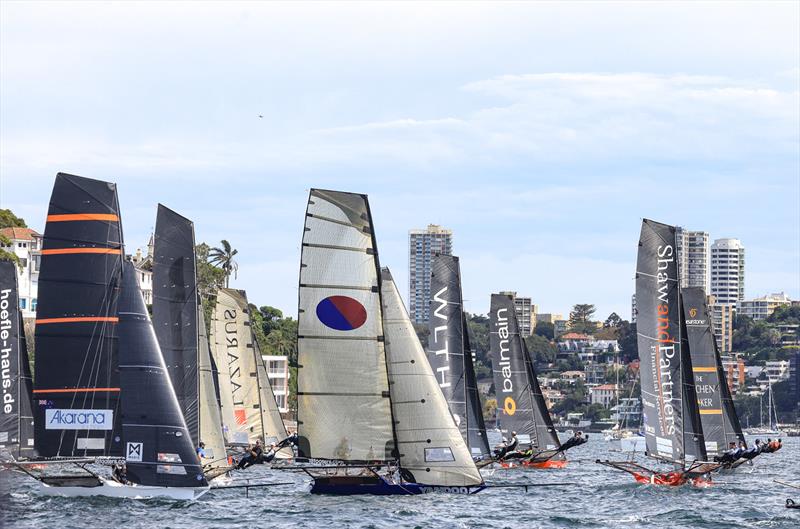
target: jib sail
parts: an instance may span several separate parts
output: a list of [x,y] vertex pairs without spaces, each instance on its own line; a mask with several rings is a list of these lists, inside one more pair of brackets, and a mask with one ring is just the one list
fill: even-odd
[[[549,411],[534,368],[534,360],[525,343],[520,335],[520,340],[524,351],[527,365],[533,404],[533,408],[534,422],[536,426],[536,448],[541,451],[554,450],[558,449],[561,445]],[[551,460],[560,460],[565,459],[565,453],[561,451],[552,456]]]
[[683,308],[686,319],[687,336],[690,348],[693,375],[706,450],[709,456],[719,455],[726,450],[731,442],[738,443],[745,440],[724,371],[711,326],[711,317],[708,307],[706,295],[702,288],[694,287],[682,289]]
[[207,485],[175,393],[138,285],[134,266],[127,260],[122,276],[122,285],[119,303],[119,365],[122,396],[122,428],[128,479],[134,483],[153,486],[176,487],[199,487]]
[[360,194],[312,189],[308,201],[302,246],[299,287],[298,342],[298,425],[300,457],[355,461],[375,461],[396,459],[387,369],[384,348],[384,334],[381,310],[378,256],[367,197]]
[[648,455],[681,464],[693,459],[705,460],[706,456],[689,354],[682,317],[677,261],[677,251],[674,227],[645,219],[642,224],[637,261],[636,286],[638,345],[644,428]]
[[390,391],[400,463],[406,479],[413,482],[436,486],[471,486],[481,484],[483,480],[474,463],[462,434],[454,421],[445,398],[440,389],[439,380],[426,361],[424,352],[388,268],[383,268],[381,283],[386,356],[389,369]]
[[6,448],[17,458],[29,458],[35,454],[34,447],[32,399],[32,381],[22,316],[19,305],[17,275],[19,267],[12,261],[0,260],[0,332],[2,336],[0,351],[3,366],[2,373],[3,402],[0,411],[0,448]]
[[123,258],[123,243],[116,184],[60,173],[56,177],[48,212],[41,255],[35,340],[36,353],[34,394],[35,446],[40,457],[69,456],[120,455],[124,452],[121,440],[119,403],[120,387],[117,365],[117,305]]

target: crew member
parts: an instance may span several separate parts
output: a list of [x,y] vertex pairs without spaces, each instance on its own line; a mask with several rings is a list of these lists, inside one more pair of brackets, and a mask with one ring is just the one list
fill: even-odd
[[582,432],[578,431],[572,437],[562,444],[559,450],[564,451],[574,447],[588,442],[588,434],[584,437]]
[[279,450],[286,447],[291,446],[296,446],[298,443],[298,436],[296,432],[295,432],[279,442],[277,445],[277,449]]
[[757,456],[762,452],[763,447],[760,439],[757,439],[753,447],[749,449],[747,449],[742,452],[740,457],[747,460],[751,460]]
[[504,442],[503,446],[498,450],[497,455],[497,459],[502,459],[508,454],[516,449],[518,445],[517,433],[514,431],[511,432],[511,438],[508,442]]
[[240,460],[237,466],[237,469],[245,469],[250,466],[254,464],[258,463],[263,453],[263,448],[262,448],[260,440],[257,439],[255,443],[249,450],[247,455]]
[[125,462],[119,465],[115,464],[113,467],[112,474],[113,478],[118,482],[122,484],[127,484],[128,482],[127,477],[126,466]]
[[200,441],[196,449],[196,453],[198,458],[198,460],[202,461],[202,459],[206,457],[205,450],[205,446],[204,442]]
[[729,449],[720,456],[715,456],[714,459],[716,462],[725,463],[731,463],[738,459],[740,453],[737,447],[735,442],[729,442]]

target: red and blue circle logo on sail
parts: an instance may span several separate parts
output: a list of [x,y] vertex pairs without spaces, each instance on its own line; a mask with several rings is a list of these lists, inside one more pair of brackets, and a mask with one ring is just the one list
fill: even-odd
[[316,312],[317,316],[322,323],[328,327],[336,330],[345,331],[353,330],[359,328],[366,322],[367,314],[365,307],[358,301],[350,297],[349,296],[330,296],[320,301],[316,308]]

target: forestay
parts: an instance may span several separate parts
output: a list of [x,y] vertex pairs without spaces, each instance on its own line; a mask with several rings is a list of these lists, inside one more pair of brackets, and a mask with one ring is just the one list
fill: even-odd
[[687,342],[682,327],[682,313],[676,256],[675,228],[646,219],[642,223],[637,263],[636,289],[638,345],[644,428],[648,455],[680,464],[692,459],[707,459],[702,435]]
[[682,299],[691,358],[694,383],[695,387],[706,450],[709,456],[719,455],[725,451],[731,442],[738,443],[745,440],[724,371],[711,326],[711,316],[708,307],[706,295],[701,287],[682,288]]
[[123,253],[123,243],[116,184],[60,173],[56,177],[45,226],[39,278],[35,343],[36,351],[34,397],[35,445],[40,457],[122,455],[119,403],[120,386],[117,365],[117,304]]
[[400,463],[407,481],[429,485],[454,486],[470,486],[482,484],[482,479],[470,455],[467,445],[448,408],[448,404],[439,387],[439,381],[428,363],[396,286],[388,269],[384,268],[382,272],[382,292],[386,356],[389,368],[390,391]]
[[2,374],[3,402],[0,408],[0,448],[6,448],[16,459],[29,458],[35,455],[34,442],[32,400],[32,381],[22,316],[19,304],[17,277],[18,269],[16,263],[0,259],[0,332],[2,336],[0,352],[3,364]]
[[136,277],[136,270],[129,261],[124,264],[119,310],[119,366],[122,395],[123,435],[128,478],[131,482],[143,485],[170,487],[201,487],[207,484],[168,374]]
[[356,461],[393,460],[394,445],[380,303],[377,248],[374,241],[371,216],[366,195],[311,189],[307,208],[302,248],[299,287],[298,340],[298,424],[300,456],[315,458]]

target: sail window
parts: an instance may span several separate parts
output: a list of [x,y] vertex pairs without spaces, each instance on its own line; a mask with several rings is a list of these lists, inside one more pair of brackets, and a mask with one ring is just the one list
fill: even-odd
[[187,474],[186,470],[183,466],[179,465],[157,465],[157,473],[166,474],[181,475],[185,475]]
[[437,447],[435,448],[426,448],[424,456],[426,462],[442,462],[455,461],[455,458],[450,448],[448,447]]

